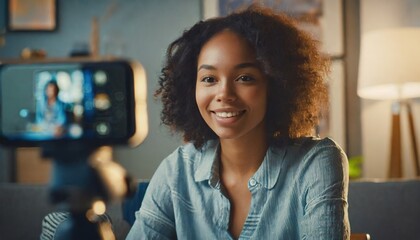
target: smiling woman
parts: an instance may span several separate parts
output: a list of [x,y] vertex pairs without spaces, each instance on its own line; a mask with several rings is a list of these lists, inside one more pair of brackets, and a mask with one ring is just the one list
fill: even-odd
[[323,81],[328,72],[329,62],[320,52],[315,41],[296,27],[295,23],[285,16],[257,6],[253,6],[245,10],[227,16],[199,22],[169,46],[156,95],[163,102],[162,121],[174,131],[182,134],[186,143],[175,151],[163,161],[151,180],[135,222],[127,239],[145,238],[160,239],[199,239],[205,236],[211,239],[349,239],[349,227],[347,211],[348,168],[346,154],[331,138],[321,139],[311,135],[318,122],[320,109],[327,103],[327,91]]

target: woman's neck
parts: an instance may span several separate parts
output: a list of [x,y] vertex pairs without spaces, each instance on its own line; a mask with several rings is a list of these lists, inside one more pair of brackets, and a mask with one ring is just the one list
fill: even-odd
[[55,104],[56,100],[56,98],[49,98],[47,101],[49,106],[50,105],[51,105]]
[[251,139],[221,139],[221,157],[222,175],[227,174],[235,176],[250,177],[257,171],[263,160],[265,156],[268,146],[268,140],[264,137],[259,139],[261,140]]

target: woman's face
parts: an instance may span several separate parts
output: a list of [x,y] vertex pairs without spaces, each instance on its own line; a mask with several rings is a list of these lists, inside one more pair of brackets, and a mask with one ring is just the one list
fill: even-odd
[[265,136],[265,119],[267,100],[267,80],[258,66],[254,51],[246,41],[234,32],[228,30],[224,30],[211,38],[202,48],[198,58],[196,86],[196,101],[201,115],[210,128],[218,135],[220,139],[238,139],[244,137],[252,137],[249,139],[254,139],[257,137]]
[[58,94],[57,89],[54,84],[48,84],[45,90],[45,91],[47,98],[52,99],[52,98],[56,98],[57,94]]

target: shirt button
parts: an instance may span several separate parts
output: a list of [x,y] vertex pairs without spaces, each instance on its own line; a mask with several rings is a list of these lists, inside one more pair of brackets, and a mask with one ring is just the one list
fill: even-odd
[[257,183],[255,179],[251,178],[249,181],[249,185],[250,187],[254,187]]

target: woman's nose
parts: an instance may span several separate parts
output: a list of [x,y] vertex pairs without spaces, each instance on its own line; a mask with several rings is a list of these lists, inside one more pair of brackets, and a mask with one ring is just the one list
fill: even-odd
[[235,100],[236,100],[236,93],[235,88],[233,83],[228,81],[221,81],[220,83],[216,97],[217,101],[222,102],[231,102]]

